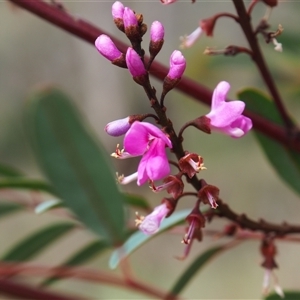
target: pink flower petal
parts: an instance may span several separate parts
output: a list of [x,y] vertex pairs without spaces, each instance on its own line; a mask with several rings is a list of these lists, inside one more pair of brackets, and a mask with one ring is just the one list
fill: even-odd
[[148,148],[149,138],[149,133],[146,126],[142,125],[143,123],[137,121],[132,124],[130,128],[125,135],[124,142],[124,147],[126,151],[132,155],[143,155],[147,149]]
[[139,229],[144,233],[148,235],[151,235],[156,233],[159,229],[161,223],[166,216],[169,212],[170,210],[165,203],[162,204],[154,208],[153,212],[145,217],[141,224],[139,225]]
[[245,107],[245,103],[237,100],[235,101],[220,103],[219,106],[214,109],[212,109],[210,113],[206,115],[211,121],[211,125],[215,127],[223,127],[227,126],[231,123],[236,120],[237,117],[241,115]]
[[227,94],[230,88],[230,84],[228,82],[224,81],[223,81],[218,84],[213,93],[212,100],[212,105],[211,103],[212,110],[216,109],[220,106],[219,105],[223,103],[226,99]]
[[149,180],[159,180],[167,176],[170,172],[170,168],[167,157],[165,151],[165,142],[159,139],[155,139],[151,144],[149,149],[144,155],[140,162],[138,169],[138,180],[136,184],[141,185],[145,183]]

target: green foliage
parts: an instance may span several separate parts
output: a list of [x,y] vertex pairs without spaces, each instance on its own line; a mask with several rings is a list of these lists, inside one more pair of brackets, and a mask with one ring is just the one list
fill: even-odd
[[146,210],[151,210],[151,208],[148,203],[146,199],[139,195],[128,194],[124,194],[125,199],[125,203],[130,206]]
[[0,179],[0,189],[4,189],[9,188],[17,189],[36,190],[43,191],[45,192],[54,194],[54,190],[53,189],[50,185],[45,182],[38,180],[26,179],[28,178],[23,177],[19,177],[17,178],[4,178]]
[[10,166],[5,165],[1,163],[0,168],[0,176],[11,177],[15,177],[22,176],[22,173],[14,168]]
[[41,166],[58,195],[63,200],[64,204],[70,208],[85,225],[114,245],[120,245],[125,238],[125,226],[123,206],[124,200],[116,185],[115,179],[107,159],[108,155],[95,141],[88,130],[82,123],[81,118],[65,94],[54,88],[46,88],[31,95],[28,105],[27,116],[29,131]]
[[49,246],[60,237],[71,231],[71,230],[75,228],[75,224],[64,222],[66,223],[58,223],[44,228],[25,238],[12,247],[0,260],[7,261],[23,261],[28,260],[36,255],[43,250],[48,246]]
[[[299,300],[300,298],[300,291],[296,292],[298,291],[292,291],[294,292],[290,291],[292,292],[284,292],[285,298],[284,296],[284,300]],[[279,295],[275,294],[272,294],[263,299],[268,300],[282,300],[282,299]]]
[[[270,162],[281,178],[299,194],[300,194],[300,154],[297,152],[287,148],[280,144],[276,141],[256,131],[255,132],[258,141]],[[274,103],[262,93],[253,89],[247,89],[238,93],[238,98],[246,102],[247,109],[260,115],[266,119],[279,125],[284,125],[277,110]]]
[[225,250],[226,248],[222,246],[219,246],[212,248],[201,254],[195,259],[180,277],[174,285],[170,292],[171,294],[176,295],[180,293],[194,276],[204,265],[221,252]]
[[22,206],[18,204],[5,202],[6,203],[2,202],[0,204],[0,217],[2,217],[9,214],[22,210]]

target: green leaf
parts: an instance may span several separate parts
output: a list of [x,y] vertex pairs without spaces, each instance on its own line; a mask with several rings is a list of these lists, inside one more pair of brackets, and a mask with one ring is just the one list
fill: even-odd
[[36,214],[40,214],[55,208],[61,207],[62,205],[62,201],[57,199],[53,199],[41,203],[35,207],[35,212]]
[[43,191],[49,193],[54,194],[54,190],[53,189],[50,185],[45,182],[38,180],[28,179],[23,177],[19,177],[17,178],[4,178],[0,179],[0,189],[8,188],[21,189],[36,190]]
[[[255,131],[255,135],[257,138],[269,161],[282,179],[300,195],[300,153],[287,148],[275,141],[260,133]],[[245,101],[247,109],[258,114],[263,117],[277,124],[282,126],[283,124],[274,103],[262,93],[253,89],[247,89],[238,93],[239,99]]]
[[13,203],[0,202],[0,217],[22,210],[23,207],[21,205]]
[[203,253],[195,259],[180,277],[174,285],[170,292],[170,293],[174,295],[178,295],[185,287],[198,271],[208,262],[222,251],[226,249],[224,246],[219,246],[212,248]]
[[88,130],[82,123],[80,116],[67,97],[60,91],[54,88],[49,88],[37,92],[31,97],[27,114],[29,127],[41,166],[55,189],[59,197],[77,216],[85,225],[114,245],[120,245],[125,238],[125,225],[123,205],[124,201],[123,196],[119,191],[113,173],[107,160],[109,156],[95,141]]
[[[299,300],[300,298],[300,291],[290,291],[288,292],[284,291],[284,296],[285,294],[284,300]],[[278,295],[274,293],[270,295],[263,299],[268,300],[282,300],[282,298]]]
[[42,229],[27,237],[20,242],[13,246],[2,258],[3,261],[23,261],[28,260],[36,255],[60,237],[69,232],[74,228],[75,228],[75,224],[69,223],[60,223],[58,224],[52,225]]
[[131,206],[146,210],[148,211],[152,209],[151,208],[146,199],[143,197],[139,195],[128,194],[124,194],[125,199],[125,203]]
[[22,173],[14,168],[10,166],[4,165],[1,163],[0,166],[0,176],[11,177],[15,177],[22,176]]
[[[70,266],[75,266],[80,265],[92,259],[110,247],[109,244],[105,241],[94,241],[81,249],[77,252],[74,255],[61,265],[61,267]],[[55,277],[54,276],[49,278],[42,283],[42,286],[50,285],[59,280],[63,278]]]
[[142,231],[138,231],[132,234],[126,242],[120,248],[115,250],[112,254],[109,261],[109,266],[111,269],[115,269],[123,258],[127,257],[140,247],[151,239],[169,229],[183,222],[188,214],[190,213],[190,210],[183,210],[174,213],[168,218],[163,221],[161,225],[160,229],[156,234],[152,235],[145,235]]

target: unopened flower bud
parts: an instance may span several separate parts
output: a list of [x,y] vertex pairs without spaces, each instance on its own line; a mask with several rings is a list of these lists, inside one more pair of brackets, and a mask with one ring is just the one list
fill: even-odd
[[124,6],[121,2],[117,1],[112,5],[112,15],[115,23],[119,30],[123,31],[124,33],[124,29],[123,16],[125,7]]
[[150,39],[149,50],[150,54],[153,58],[158,54],[162,47],[164,42],[164,28],[162,24],[158,21],[154,21],[151,26],[150,33]]
[[154,21],[151,26],[150,33],[150,35],[151,41],[156,42],[160,41],[164,39],[164,28],[161,22],[157,21]]
[[180,51],[176,50],[174,50],[170,57],[170,68],[168,73],[164,80],[163,85],[163,94],[164,96],[178,84],[185,70],[186,66],[186,61],[184,57]]
[[[138,114],[134,114],[136,115],[131,115],[125,118],[116,120],[109,123],[105,126],[105,130],[109,135],[114,136],[119,136],[123,135],[128,131],[132,124],[136,121],[143,121],[147,116],[148,115]],[[119,159],[120,157],[120,155],[114,155],[114,157],[118,156]],[[119,152],[121,151],[117,151],[115,152]]]
[[138,84],[143,85],[145,81],[148,77],[148,75],[144,65],[140,57],[137,53],[136,51],[129,47],[127,50],[126,55],[126,61],[128,69],[133,77],[133,78]]
[[126,64],[124,54],[117,48],[112,40],[106,35],[102,34],[96,39],[95,44],[96,47],[99,53],[112,62],[113,64],[126,68]]
[[130,41],[140,40],[141,39],[139,31],[139,27],[137,18],[135,14],[130,8],[126,7],[125,7],[123,16],[124,28],[126,36],[128,37]]
[[125,118],[113,121],[109,123],[105,126],[105,130],[109,135],[117,137],[118,136],[124,135],[127,132],[131,125],[129,121],[131,119],[128,117]]
[[167,76],[168,77],[171,79],[180,79],[182,76],[185,70],[186,66],[186,61],[184,57],[180,51],[176,50],[171,54],[170,59],[170,67],[169,72]]
[[131,26],[138,26],[138,22],[134,12],[131,9],[127,7],[124,8],[123,20],[125,29]]

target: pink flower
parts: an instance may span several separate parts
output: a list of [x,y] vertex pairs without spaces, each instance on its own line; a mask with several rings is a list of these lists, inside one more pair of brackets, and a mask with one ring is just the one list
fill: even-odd
[[136,77],[145,75],[147,72],[142,61],[140,57],[135,50],[129,47],[127,50],[126,55],[126,61],[128,69],[133,77]]
[[151,235],[156,233],[159,229],[160,225],[163,220],[168,214],[170,211],[166,203],[164,203],[154,208],[153,212],[144,218],[137,219],[136,222],[142,232],[148,235]]
[[166,146],[172,149],[172,144],[168,137],[157,127],[149,123],[135,121],[125,135],[124,140],[124,147],[126,156],[143,156],[140,162],[136,173],[127,177],[120,177],[119,182],[125,184],[136,179],[139,186],[145,183],[149,180],[152,181],[161,179],[168,175],[170,171],[170,167],[168,161],[165,150]]
[[232,101],[230,102],[226,102],[226,97],[229,90],[230,86],[228,82],[223,81],[218,84],[213,93],[212,100],[211,110],[206,116],[210,121],[210,128],[213,129],[218,130],[234,138],[239,138],[246,134],[252,127],[252,120],[242,115],[245,107],[245,103],[239,100]]
[[171,79],[180,79],[184,72],[186,67],[186,61],[184,57],[180,51],[176,50],[174,50],[170,57],[170,68],[167,77],[169,77]]

